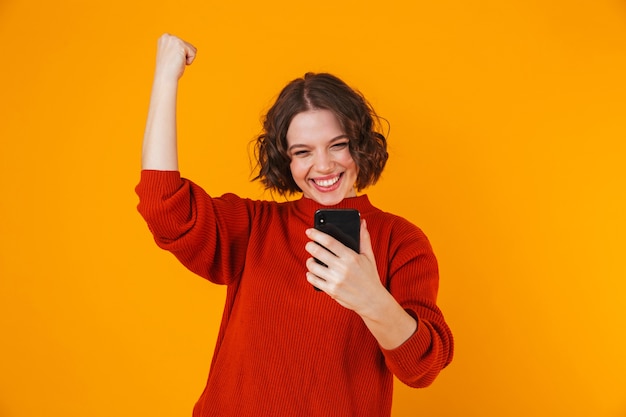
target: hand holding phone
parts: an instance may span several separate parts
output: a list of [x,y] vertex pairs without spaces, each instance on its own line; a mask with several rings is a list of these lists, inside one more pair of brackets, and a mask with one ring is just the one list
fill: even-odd
[[[315,212],[314,219],[314,228],[323,232],[333,237],[344,245],[358,253],[360,252],[360,214],[358,210],[354,209],[320,209]],[[328,266],[317,259],[315,261],[324,266]],[[320,289],[313,287],[318,291]]]

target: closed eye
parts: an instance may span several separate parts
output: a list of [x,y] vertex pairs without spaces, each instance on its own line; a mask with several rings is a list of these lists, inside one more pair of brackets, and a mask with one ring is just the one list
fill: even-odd
[[298,157],[302,157],[308,155],[309,151],[307,150],[300,150],[292,152],[292,155]]
[[345,142],[343,142],[337,143],[333,145],[332,146],[333,149],[338,149],[340,150],[345,148],[349,146],[349,142],[347,141]]

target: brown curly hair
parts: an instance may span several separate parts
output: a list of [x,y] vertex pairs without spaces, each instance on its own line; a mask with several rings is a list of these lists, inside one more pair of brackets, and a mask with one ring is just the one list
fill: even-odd
[[324,109],[333,112],[349,139],[349,151],[359,170],[355,186],[359,191],[375,183],[380,178],[388,157],[386,137],[380,132],[380,119],[362,94],[350,87],[336,76],[326,73],[306,73],[304,77],[295,79],[286,85],[280,93],[276,101],[266,114],[263,123],[263,131],[254,142],[254,152],[257,162],[258,174],[252,179],[261,181],[265,188],[277,192],[281,195],[293,194],[301,191],[293,179],[290,168],[291,160],[287,150],[287,131],[292,120],[299,113],[311,110]]

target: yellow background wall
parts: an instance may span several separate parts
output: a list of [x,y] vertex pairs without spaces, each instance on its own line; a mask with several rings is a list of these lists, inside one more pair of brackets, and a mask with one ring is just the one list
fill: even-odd
[[456,336],[456,360],[429,389],[417,391],[397,384],[393,416],[565,416],[626,417],[626,196],[626,5],[619,0],[356,1],[126,1],[114,0],[42,2],[3,0],[0,5],[0,417],[61,416],[65,417],[188,416],[204,385],[221,312],[224,292],[187,272],[172,256],[157,249],[135,207],[141,143],[158,35],[167,30],[193,42],[199,49],[198,60],[183,78],[179,107],[181,170],[215,194],[229,191],[255,198],[264,196],[257,184],[249,183],[248,141],[259,131],[259,117],[285,83],[309,70],[333,72],[364,92],[390,124],[391,159],[382,181],[369,192],[374,203],[421,226],[431,239],[441,264],[441,306]]

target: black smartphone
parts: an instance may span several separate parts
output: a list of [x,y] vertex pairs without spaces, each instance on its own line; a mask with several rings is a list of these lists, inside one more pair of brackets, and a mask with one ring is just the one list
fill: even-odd
[[346,246],[352,249],[358,253],[360,250],[360,214],[358,210],[354,209],[318,209],[314,215],[314,227],[323,232],[332,236]]
[[[315,228],[333,237],[346,246],[359,253],[360,249],[360,214],[358,210],[354,209],[318,209],[314,215],[314,228]],[[315,258],[315,261],[323,266],[327,265]],[[314,287],[315,290],[322,291],[316,287]]]

